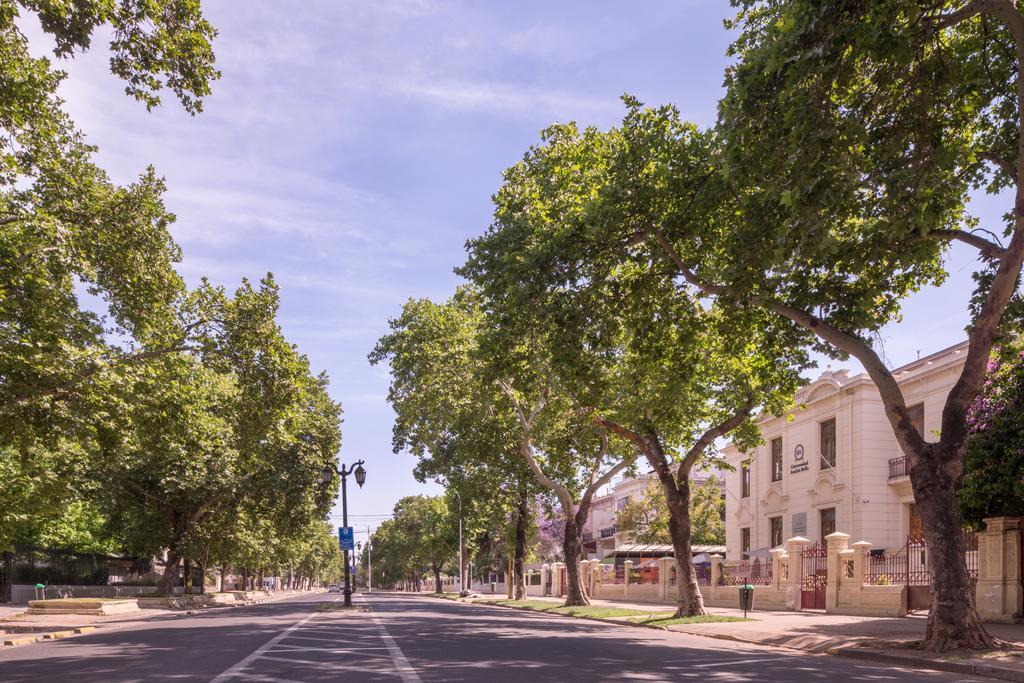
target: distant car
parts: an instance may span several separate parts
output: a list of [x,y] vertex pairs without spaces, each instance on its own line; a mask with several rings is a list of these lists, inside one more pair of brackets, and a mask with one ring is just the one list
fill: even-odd
[[330,584],[328,589],[330,593],[341,593],[342,589],[340,585],[338,584]]

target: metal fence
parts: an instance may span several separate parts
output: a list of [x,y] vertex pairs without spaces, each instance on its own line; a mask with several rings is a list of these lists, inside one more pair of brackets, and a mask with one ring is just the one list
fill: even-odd
[[720,585],[741,585],[745,584],[758,585],[770,585],[772,581],[772,567],[770,562],[752,561],[744,560],[737,562],[723,562],[721,566],[721,572]]
[[152,571],[151,562],[137,558],[128,558],[58,549],[49,549],[30,546],[17,546],[13,553],[8,553],[3,564],[6,584],[40,584],[72,586],[145,585],[154,583],[151,577],[147,580],[146,575]]

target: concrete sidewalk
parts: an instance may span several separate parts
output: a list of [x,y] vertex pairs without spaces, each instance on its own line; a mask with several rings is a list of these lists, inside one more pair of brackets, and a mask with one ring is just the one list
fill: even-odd
[[[751,621],[682,624],[667,626],[669,630],[708,637],[794,649],[810,652],[835,654],[914,667],[922,667],[1024,682],[1024,625],[1008,624],[986,624],[989,633],[1017,651],[979,654],[968,652],[937,655],[908,648],[906,644],[923,639],[926,628],[926,616],[918,615],[901,618],[883,618],[848,616],[809,611],[753,611],[746,614]],[[593,599],[591,605],[633,609],[653,613],[664,613],[673,610],[671,605],[613,601]],[[743,611],[736,609],[708,608],[709,613],[722,616],[743,617]],[[530,600],[544,600],[561,605],[562,599],[531,596]],[[622,623],[628,623],[631,619],[621,618]]]

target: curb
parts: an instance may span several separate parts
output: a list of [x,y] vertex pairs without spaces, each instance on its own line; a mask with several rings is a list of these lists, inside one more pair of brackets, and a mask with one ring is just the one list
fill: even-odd
[[898,665],[903,667],[920,668],[970,675],[974,675],[1009,681],[1024,682],[1024,670],[1016,670],[984,664],[921,658],[899,655],[891,653],[874,651],[864,648],[846,648],[829,649],[828,654],[850,658]]
[[524,612],[580,620],[585,620],[619,626],[627,626],[673,632],[671,628],[654,624],[650,624],[611,617],[600,617],[564,614],[511,605],[503,605],[486,602],[466,601],[440,596],[433,595],[428,596],[465,604],[508,609]]

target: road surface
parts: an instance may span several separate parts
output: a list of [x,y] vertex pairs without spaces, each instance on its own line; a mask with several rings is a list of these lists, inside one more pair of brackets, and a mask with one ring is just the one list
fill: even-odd
[[75,638],[0,651],[0,681],[6,683],[51,681],[61,683],[132,681],[180,682],[185,681],[300,683],[335,681],[483,681],[487,682],[720,680],[724,681],[983,681],[951,674],[896,669],[833,656],[809,654],[634,627],[618,626],[576,619],[399,594],[355,595],[355,604],[370,606],[371,612],[317,611],[317,603],[340,600],[336,594],[308,594],[272,603],[111,627]]

